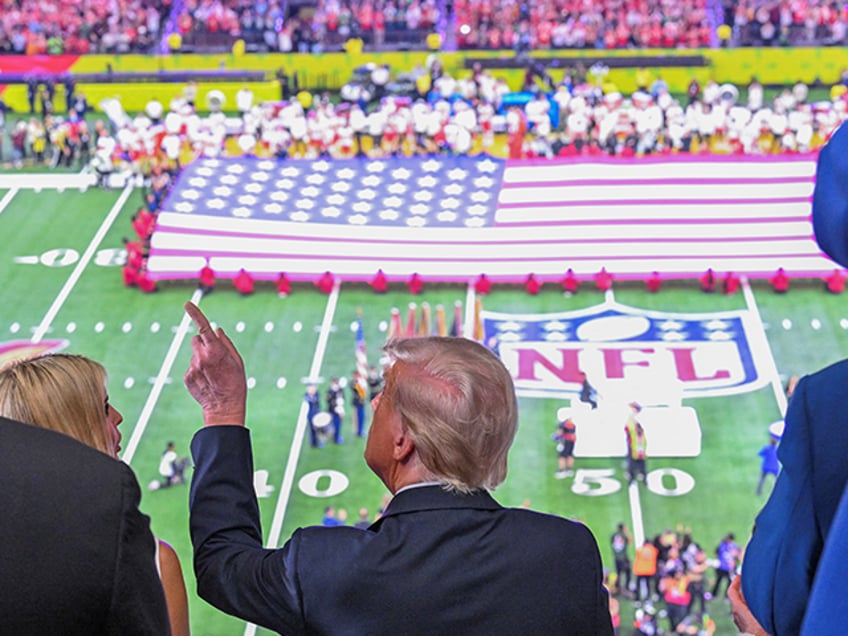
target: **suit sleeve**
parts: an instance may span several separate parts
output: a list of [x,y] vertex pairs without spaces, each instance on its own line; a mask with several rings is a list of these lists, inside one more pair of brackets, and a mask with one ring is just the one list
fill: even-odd
[[756,518],[754,531],[745,552],[742,579],[744,596],[753,614],[768,633],[774,636],[799,633],[810,589],[812,577],[822,545],[814,509],[812,487],[811,423],[808,414],[809,378],[803,378],[797,386],[789,405],[785,420],[785,430],[778,451],[782,469],[769,500]]
[[839,636],[844,633],[845,628],[841,621],[833,619],[837,616],[845,616],[848,611],[848,596],[845,592],[845,565],[848,561],[848,487],[843,492],[840,504],[826,541],[821,560],[818,566],[803,625],[801,636]]
[[164,593],[155,563],[155,540],[150,530],[148,517],[139,511],[140,490],[135,476],[129,467],[120,462],[121,474],[121,520],[118,538],[117,555],[108,633],[118,635],[141,636],[153,634],[170,634],[170,627]]
[[191,445],[195,466],[190,493],[190,528],[194,554],[194,565],[199,595],[209,603],[227,613],[283,633],[303,633],[304,629],[297,575],[297,533],[283,548],[276,550],[263,549],[258,505],[253,488],[253,462],[248,429],[238,426],[214,426],[197,431]]

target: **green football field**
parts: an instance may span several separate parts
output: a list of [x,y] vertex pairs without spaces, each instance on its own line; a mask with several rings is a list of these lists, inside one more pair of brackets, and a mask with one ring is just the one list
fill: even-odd
[[[193,284],[162,284],[159,293],[147,295],[123,287],[120,272],[122,237],[131,235],[130,216],[141,203],[140,191],[0,190],[0,235],[4,247],[0,266],[0,362],[24,348],[55,346],[100,360],[110,372],[110,400],[123,414],[123,455],[135,471],[143,490],[142,507],[151,516],[154,533],[174,545],[181,558],[191,601],[191,621],[193,634],[221,636],[254,632],[242,621],[224,615],[196,597],[188,529],[188,486],[150,491],[146,486],[158,477],[159,459],[169,439],[186,455],[192,434],[201,424],[200,411],[182,385],[192,333],[181,307],[196,292]],[[625,483],[620,459],[577,458],[580,479],[555,480],[556,455],[551,436],[562,399],[521,397],[519,434],[510,456],[510,476],[495,495],[504,505],[517,506],[528,500],[534,509],[584,521],[595,532],[606,564],[611,565],[610,535],[621,520],[649,537],[679,525],[691,528],[695,538],[711,555],[722,536],[731,531],[744,544],[756,513],[766,498],[753,494],[759,474],[758,450],[768,441],[767,425],[780,418],[780,385],[790,376],[811,372],[848,355],[848,311],[844,297],[824,294],[820,283],[795,281],[788,295],[776,295],[762,283],[732,297],[702,294],[694,281],[680,281],[651,296],[636,284],[615,286],[615,301],[642,310],[691,314],[738,310],[748,312],[760,344],[755,351],[764,372],[762,386],[753,391],[683,400],[696,409],[703,437],[698,457],[650,459],[650,483],[631,489]],[[250,386],[248,418],[252,434],[265,542],[280,544],[296,527],[319,523],[326,504],[346,509],[351,523],[362,506],[374,514],[386,491],[361,460],[365,441],[353,434],[351,412],[346,415],[343,444],[311,449],[300,417],[305,378],[315,374],[326,380],[331,376],[349,377],[354,368],[354,336],[350,325],[361,308],[370,363],[376,364],[392,307],[399,307],[405,320],[409,301],[448,307],[467,298],[465,287],[428,285],[421,296],[411,297],[403,286],[379,296],[363,285],[341,283],[338,295],[326,296],[303,284],[285,299],[261,284],[254,295],[242,298],[223,280],[214,293],[199,302],[209,317],[229,333],[245,357]],[[484,301],[485,311],[531,314],[580,310],[602,304],[605,296],[587,287],[569,298],[551,283],[537,296],[528,296],[521,287],[496,287]],[[723,599],[709,603],[720,634],[735,634]],[[633,608],[623,602],[623,633],[628,633]]]

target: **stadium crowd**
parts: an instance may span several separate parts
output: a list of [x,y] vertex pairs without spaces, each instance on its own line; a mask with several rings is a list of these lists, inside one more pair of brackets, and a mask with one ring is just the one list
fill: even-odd
[[0,53],[26,55],[46,54],[55,55],[66,53],[71,54],[148,52],[160,34],[163,22],[170,12],[171,0],[121,0],[117,2],[94,0],[63,2],[52,0],[7,0],[0,4]]
[[508,49],[519,51],[567,48],[590,49],[711,47],[716,46],[796,46],[844,44],[846,35],[847,12],[829,0],[735,0],[724,2],[712,0],[601,0],[541,0],[537,2],[498,0],[440,2],[436,0],[323,0],[294,4],[276,0],[157,0],[151,3],[134,0],[60,3],[54,0],[6,0],[0,13],[0,53],[31,54],[152,52],[182,49],[228,50],[239,38],[251,51],[312,52],[341,49],[350,38],[358,38],[374,49],[427,48],[429,35],[438,33],[460,49]]
[[460,48],[508,49],[520,51],[556,48],[585,48],[589,49],[706,47],[711,45],[716,24],[710,19],[707,0],[682,0],[678,2],[661,2],[657,0],[623,2],[616,0],[589,2],[578,0],[550,0],[516,3],[503,0],[487,0],[483,2],[459,0],[455,3],[457,42]]

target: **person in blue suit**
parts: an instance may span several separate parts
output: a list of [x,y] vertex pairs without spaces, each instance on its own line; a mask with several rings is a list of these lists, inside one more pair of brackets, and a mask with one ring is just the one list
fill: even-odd
[[184,383],[202,408],[204,425],[191,442],[195,471],[190,494],[190,525],[199,595],[218,609],[283,634],[414,635],[434,634],[493,635],[521,634],[612,635],[613,631],[598,544],[586,526],[555,516],[501,506],[489,492],[506,479],[508,453],[518,427],[517,401],[511,375],[491,350],[469,339],[444,337],[407,338],[388,342],[384,351],[392,362],[385,374],[385,389],[374,401],[374,412],[366,444],[365,461],[394,496],[378,521],[364,530],[350,526],[300,528],[278,549],[263,549],[259,512],[254,490],[250,435],[245,423],[247,389],[243,360],[223,330],[214,331],[195,304],[185,304],[198,329]]
[[[777,454],[783,467],[767,503],[756,519],[754,530],[745,553],[741,581],[731,598],[738,626],[745,631],[780,636],[800,633],[807,612],[807,625],[823,625],[838,614],[819,615],[814,608],[846,602],[843,582],[829,587],[817,580],[819,569],[823,576],[831,576],[833,564],[822,560],[824,551],[831,557],[845,552],[848,539],[848,514],[842,509],[836,523],[837,512],[848,478],[848,414],[841,393],[848,384],[848,361],[841,361],[800,380],[790,401],[785,419],[785,431]],[[819,154],[813,204],[813,223],[817,241],[826,254],[844,266],[848,263],[848,126],[842,125]],[[844,628],[831,623],[829,631],[806,632],[818,634],[844,632]],[[753,626],[744,619],[748,610],[755,620]],[[837,565],[844,572],[844,561]]]

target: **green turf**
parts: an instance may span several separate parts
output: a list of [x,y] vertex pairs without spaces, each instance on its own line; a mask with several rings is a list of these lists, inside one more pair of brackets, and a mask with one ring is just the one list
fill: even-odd
[[[110,372],[110,397],[123,414],[124,449],[142,413],[182,318],[182,304],[195,292],[192,284],[164,284],[160,292],[146,296],[122,286],[119,266],[110,258],[131,230],[129,218],[142,199],[135,193],[97,248],[99,256],[81,274],[56,314],[46,338],[68,338],[70,350],[101,360]],[[259,502],[266,537],[271,527],[297,423],[306,378],[310,371],[328,298],[307,285],[298,285],[288,298],[280,298],[265,284],[251,297],[241,297],[223,280],[216,291],[201,302],[205,312],[231,335],[246,359],[248,376],[256,380],[249,397],[249,418],[257,469],[266,470],[272,491]],[[766,426],[781,416],[771,386],[746,394],[684,401],[697,410],[703,434],[703,450],[698,458],[650,460],[648,470],[675,469],[692,476],[695,488],[681,497],[657,494],[643,487],[640,492],[645,532],[649,537],[680,524],[692,528],[695,537],[710,553],[729,530],[744,544],[756,511],[766,498],[753,495],[759,469],[757,450],[767,441]],[[4,237],[4,256],[0,264],[0,341],[31,338],[76,267],[75,262],[59,266],[19,263],[15,259],[69,248],[83,254],[120,193],[99,191],[54,193],[46,190],[38,194],[22,190],[0,214],[0,236]],[[631,522],[630,506],[619,459],[577,459],[578,469],[607,471],[622,488],[610,495],[588,496],[571,492],[572,480],[555,480],[556,458],[552,437],[559,400],[520,398],[520,431],[510,456],[511,474],[495,496],[506,505],[519,505],[527,499],[533,508],[585,521],[595,533],[607,566],[612,564],[609,537],[618,521]],[[131,463],[144,490],[142,506],[151,517],[155,533],[175,546],[182,561],[191,598],[191,621],[194,634],[220,636],[244,633],[244,622],[224,615],[195,597],[187,516],[187,486],[148,492],[145,486],[157,477],[158,461],[167,441],[174,440],[180,453],[187,453],[192,434],[201,424],[199,410],[181,384],[190,353],[188,338],[182,343]],[[848,355],[848,308],[844,297],[825,294],[818,282],[795,283],[788,294],[779,296],[763,285],[754,285],[754,295],[780,376],[805,374]],[[312,449],[304,440],[282,529],[283,539],[299,526],[319,523],[324,505],[347,509],[351,522],[361,506],[374,513],[386,491],[361,460],[365,442],[352,431],[352,412],[347,409],[343,445]],[[445,306],[450,325],[454,301],[466,301],[465,287],[428,285],[421,296],[411,297],[402,286],[379,296],[363,285],[342,285],[320,371],[322,395],[329,376],[350,377],[354,367],[354,336],[349,326],[361,309],[370,363],[376,364],[392,307],[400,308],[404,324],[409,301]],[[745,309],[744,296],[703,295],[693,281],[669,283],[659,294],[647,294],[639,284],[615,284],[616,301],[639,308],[684,313]],[[537,297],[527,295],[521,286],[497,286],[484,301],[485,310],[530,313],[575,310],[603,303],[604,296],[587,284],[574,296],[565,296],[556,284],[548,283]],[[331,497],[309,497],[297,487],[301,477],[320,470],[337,470],[350,480],[347,489]],[[710,604],[721,634],[734,633],[725,602],[719,599]],[[623,625],[628,625],[633,608],[623,603]],[[317,483],[322,490],[334,483],[326,476]]]

